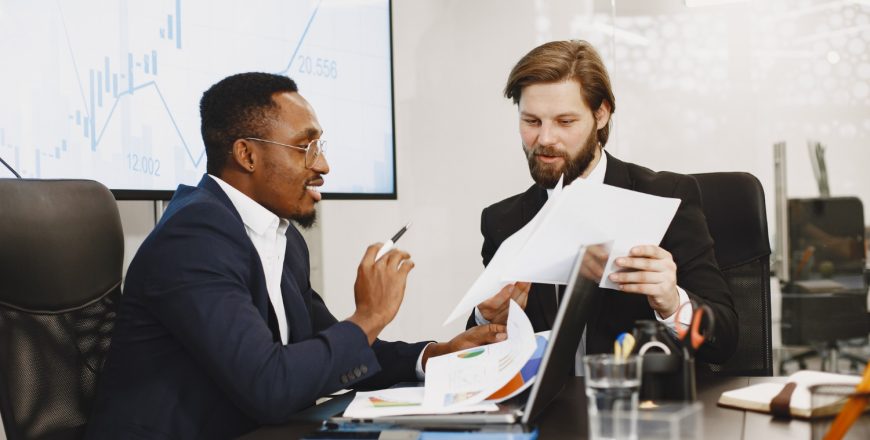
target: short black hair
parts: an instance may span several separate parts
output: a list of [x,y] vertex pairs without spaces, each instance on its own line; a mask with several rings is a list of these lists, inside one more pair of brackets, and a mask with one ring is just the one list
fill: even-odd
[[205,91],[200,101],[201,132],[206,151],[208,173],[217,176],[222,172],[231,153],[233,143],[238,139],[246,137],[267,137],[266,133],[278,107],[273,98],[274,93],[289,92],[298,92],[298,87],[293,80],[285,76],[259,72],[251,72],[232,75],[218,82]]

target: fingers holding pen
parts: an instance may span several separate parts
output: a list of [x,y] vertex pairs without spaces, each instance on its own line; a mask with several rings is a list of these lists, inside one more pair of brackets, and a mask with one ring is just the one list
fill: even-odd
[[398,248],[394,248],[379,259],[375,264],[384,266],[387,268],[394,268],[398,270],[406,264],[414,265],[410,259],[411,257],[409,253]]

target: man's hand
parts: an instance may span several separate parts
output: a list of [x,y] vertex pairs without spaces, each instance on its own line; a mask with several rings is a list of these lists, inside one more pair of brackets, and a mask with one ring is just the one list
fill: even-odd
[[609,257],[609,251],[604,245],[591,245],[586,247],[581,266],[581,275],[586,278],[595,282],[596,283],[600,283],[604,270],[606,264]]
[[509,299],[513,299],[520,307],[524,309],[526,305],[531,284],[527,282],[516,282],[518,283],[509,284],[502,288],[500,292],[481,303],[477,307],[483,317],[488,321],[492,323],[505,325],[507,321],[509,309]]
[[356,311],[348,320],[360,326],[367,336],[371,345],[384,327],[393,320],[403,299],[408,274],[415,266],[408,253],[394,248],[375,262],[375,257],[382,244],[378,243],[368,247],[358,268],[358,273],[354,287]]
[[621,291],[646,295],[650,305],[662,318],[667,318],[674,314],[679,305],[679,295],[676,283],[676,266],[670,253],[658,246],[650,245],[644,245],[631,248],[629,257],[620,257],[615,260],[615,264],[622,268],[635,270],[610,274],[610,280],[618,284]]
[[422,364],[424,371],[429,357],[438,356],[465,349],[502,341],[507,339],[506,326],[497,324],[487,324],[473,327],[458,335],[446,343],[434,343],[427,346],[423,353]]

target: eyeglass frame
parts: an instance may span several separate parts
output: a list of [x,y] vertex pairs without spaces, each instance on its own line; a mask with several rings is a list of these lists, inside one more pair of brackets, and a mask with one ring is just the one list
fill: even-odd
[[[244,140],[256,141],[278,145],[303,151],[305,152],[305,167],[309,169],[317,163],[317,161],[326,150],[327,141],[323,139],[313,139],[304,146],[300,145],[296,145],[286,144],[275,141],[253,137],[245,137]],[[317,144],[318,151],[309,165],[308,161],[308,152],[315,143]]]

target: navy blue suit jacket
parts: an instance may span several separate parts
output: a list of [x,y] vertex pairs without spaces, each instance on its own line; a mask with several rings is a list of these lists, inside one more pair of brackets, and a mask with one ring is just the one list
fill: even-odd
[[295,412],[314,403],[317,398],[343,388],[382,388],[400,381],[417,380],[414,366],[425,343],[412,344],[378,341],[370,347],[363,331],[350,321],[338,322],[309,283],[309,252],[301,235],[292,225],[288,228],[286,253],[281,285],[289,332],[289,345],[281,345],[258,251],[247,236],[241,218],[216,181],[205,175],[197,187],[180,186],[157,226],[142,244],[129,268],[113,338],[100,381],[88,430],[88,438],[232,438],[264,424],[284,423]]

